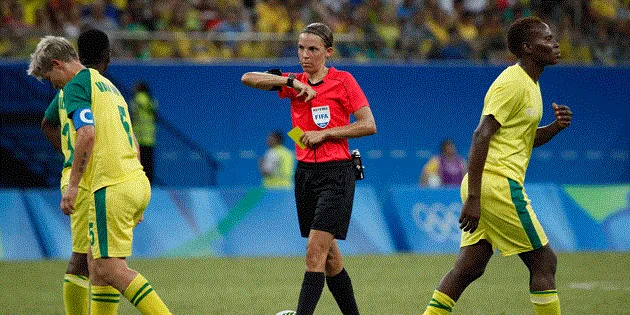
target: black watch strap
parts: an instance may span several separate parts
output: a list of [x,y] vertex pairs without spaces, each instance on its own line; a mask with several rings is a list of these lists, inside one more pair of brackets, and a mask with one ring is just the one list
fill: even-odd
[[293,87],[293,84],[295,79],[295,75],[291,73],[291,74],[288,75],[287,82],[286,86],[291,87]]

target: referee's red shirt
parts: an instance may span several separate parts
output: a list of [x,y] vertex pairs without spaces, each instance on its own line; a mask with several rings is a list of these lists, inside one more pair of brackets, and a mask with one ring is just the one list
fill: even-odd
[[[311,86],[317,93],[317,97],[308,102],[304,102],[304,97],[296,98],[298,93],[292,88],[284,86],[278,93],[281,98],[289,98],[291,102],[291,110],[293,127],[299,126],[304,131],[311,131],[350,125],[350,115],[360,108],[369,105],[366,96],[354,78],[349,72],[337,70],[330,66],[328,74],[324,77],[323,81]],[[308,148],[302,149],[296,145],[296,155],[298,161],[309,162],[325,162],[351,159],[347,139],[336,139],[326,141],[315,149]],[[308,85],[308,79],[305,73],[296,74],[296,79]],[[287,76],[288,72],[282,75]]]

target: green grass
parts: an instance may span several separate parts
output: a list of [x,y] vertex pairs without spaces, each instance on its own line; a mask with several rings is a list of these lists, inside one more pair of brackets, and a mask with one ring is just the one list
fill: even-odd
[[[285,258],[219,259],[214,258],[192,259],[132,259],[129,265],[146,276],[174,314],[243,314],[272,315],[283,309],[295,309],[304,270],[302,257]],[[393,255],[389,256],[358,256],[345,258],[346,267],[352,278],[361,314],[421,314],[439,280],[452,266],[455,255]],[[559,257],[558,284],[563,314],[630,314],[630,253],[561,253]],[[38,262],[0,262],[0,314],[64,314],[61,292],[62,280],[66,265],[65,261],[42,261]],[[454,314],[533,314],[528,292],[528,272],[518,257],[501,257],[497,254],[491,261],[484,276],[469,287],[455,307]],[[340,314],[329,291],[325,289],[315,314]],[[122,297],[119,314],[140,314]]]

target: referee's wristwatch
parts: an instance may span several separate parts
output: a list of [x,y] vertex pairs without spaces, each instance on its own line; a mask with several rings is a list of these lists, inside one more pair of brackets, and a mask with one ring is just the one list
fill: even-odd
[[288,75],[286,86],[293,88],[293,84],[296,77],[294,77],[296,76],[292,73]]

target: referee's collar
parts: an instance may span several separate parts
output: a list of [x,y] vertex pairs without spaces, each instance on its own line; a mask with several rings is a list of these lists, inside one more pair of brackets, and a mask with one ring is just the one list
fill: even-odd
[[316,83],[312,83],[309,79],[308,82],[308,84],[311,86],[318,86],[323,84],[324,82],[323,78],[322,80]]
[[324,79],[330,75],[332,71],[335,71],[334,67],[330,67],[328,70],[328,72],[324,77],[323,79],[316,83],[313,83],[309,80],[307,80],[308,84],[311,86],[318,86],[324,84]]

